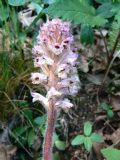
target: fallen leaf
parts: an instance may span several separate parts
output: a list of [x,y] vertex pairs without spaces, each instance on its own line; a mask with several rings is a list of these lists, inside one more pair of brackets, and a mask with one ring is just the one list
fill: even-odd
[[80,70],[81,70],[86,73],[89,71],[89,64],[86,58],[86,57],[81,55],[80,58],[80,62],[79,66]]
[[120,146],[120,128],[119,128],[111,135],[111,139],[113,143],[113,144],[117,144],[117,146]]
[[87,74],[87,79],[94,84],[99,85],[101,85],[104,75],[102,74],[93,75],[91,74]]
[[102,156],[101,152],[100,152],[102,148],[104,148],[106,146],[105,142],[100,143],[94,142],[93,145],[93,149],[95,153],[98,160],[102,160],[103,159]]
[[[117,92],[116,95],[111,97],[110,99],[110,103],[112,106],[114,110],[120,110],[120,100],[119,91],[117,95]],[[120,112],[118,112],[117,113],[120,117]]]
[[10,160],[12,157],[13,156],[15,155],[17,148],[15,146],[11,145],[0,144],[0,160]]
[[30,26],[30,25],[36,17],[37,16],[32,16],[32,10],[28,9],[24,10],[23,10],[18,13],[18,18],[21,23],[22,23],[23,27],[27,27]]

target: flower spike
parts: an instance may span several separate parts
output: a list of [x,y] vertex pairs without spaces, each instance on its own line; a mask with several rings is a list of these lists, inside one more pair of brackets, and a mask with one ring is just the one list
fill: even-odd
[[80,83],[76,67],[78,55],[72,45],[74,40],[72,35],[70,31],[70,23],[66,22],[61,21],[63,20],[58,19],[54,19],[50,21],[47,21],[40,29],[40,30],[39,34],[37,38],[37,42],[34,46],[32,50],[33,55],[34,59],[34,67],[38,67],[38,72],[36,73],[32,73],[31,76],[32,83],[37,85],[42,84],[45,88],[47,93],[45,97],[39,94],[40,93],[32,92],[31,94],[33,98],[33,102],[38,101],[46,108],[48,117],[47,124],[46,132],[44,140],[44,160],[52,160],[52,137],[54,129],[55,122],[57,115],[57,114],[60,110],[61,109],[65,109],[73,107],[73,105],[67,97],[67,95],[75,95],[78,91],[80,88]]

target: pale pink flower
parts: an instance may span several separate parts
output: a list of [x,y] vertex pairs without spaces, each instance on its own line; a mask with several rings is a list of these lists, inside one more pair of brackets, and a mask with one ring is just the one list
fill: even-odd
[[47,79],[48,77],[44,74],[39,73],[35,72],[37,73],[32,73],[31,76],[32,83],[34,84],[47,83]]
[[51,87],[46,96],[49,100],[50,99],[56,97],[60,97],[61,95],[62,94],[53,87]]
[[57,83],[58,88],[62,88],[69,87],[70,83],[70,80],[66,78],[67,79],[63,79]]
[[56,105],[55,103],[56,107],[59,107],[64,109],[65,108],[69,108],[73,107],[73,105],[70,101],[70,100],[66,98],[64,99],[57,102],[56,101]]
[[79,56],[75,53],[71,52],[71,53],[67,55],[65,60],[67,64],[68,63],[71,64],[73,66],[74,66],[76,61],[78,57]]
[[33,55],[41,55],[45,54],[43,48],[39,45],[35,45],[32,50]]
[[36,57],[34,60],[34,66],[37,67],[41,67],[41,65],[52,65],[54,62],[55,61],[50,58],[46,56],[42,56],[40,57]]
[[48,104],[49,106],[48,99],[40,94],[35,92],[31,92],[31,97],[32,95],[33,99],[32,101],[34,102],[39,101],[47,110]]

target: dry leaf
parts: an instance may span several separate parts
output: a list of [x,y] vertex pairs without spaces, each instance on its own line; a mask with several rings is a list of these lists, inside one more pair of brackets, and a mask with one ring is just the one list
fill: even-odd
[[117,147],[119,145],[120,147],[120,128],[119,128],[111,135],[111,139],[113,143],[113,144],[117,144]]
[[[111,97],[110,100],[110,102],[114,110],[120,110],[120,100],[119,91],[117,95],[116,93],[116,95]],[[119,117],[120,116],[120,112],[118,112]]]
[[15,146],[11,145],[0,144],[0,160],[10,160],[13,155],[15,155],[17,148]]
[[22,23],[23,27],[27,27],[30,26],[30,25],[36,17],[37,16],[32,16],[32,10],[26,9],[27,10],[20,11],[18,14],[18,18],[21,23]]
[[95,153],[98,160],[102,160],[103,158],[102,159],[101,149],[105,147],[106,146],[105,142],[100,143],[94,142],[93,145],[93,149]]
[[86,58],[86,57],[81,55],[80,58],[80,62],[79,67],[83,72],[87,73],[89,70],[89,64]]

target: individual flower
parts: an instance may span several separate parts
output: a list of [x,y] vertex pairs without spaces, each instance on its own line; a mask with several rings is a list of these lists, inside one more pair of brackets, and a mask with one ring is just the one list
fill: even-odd
[[39,73],[32,73],[31,76],[32,83],[35,84],[47,83],[47,76],[45,74]]
[[32,50],[33,55],[37,56],[38,55],[43,55],[44,53],[44,51],[40,45],[35,45]]
[[79,56],[75,53],[71,52],[71,53],[67,55],[65,60],[66,62],[67,63],[72,65],[73,66],[74,66],[78,57]]
[[70,101],[70,100],[66,98],[62,100],[61,100],[57,102],[56,102],[55,106],[58,107],[60,107],[64,109],[65,108],[69,108],[73,107],[73,105]]
[[32,101],[34,102],[39,101],[47,110],[48,105],[49,107],[48,99],[43,96],[40,94],[35,92],[31,92],[31,97],[32,95],[33,99]]
[[57,85],[59,89],[62,88],[69,87],[70,83],[70,80],[66,78],[67,79],[63,79],[57,83]]
[[60,97],[61,95],[62,94],[53,87],[52,86],[48,92],[46,97],[49,99],[56,97]]
[[56,73],[59,78],[63,79],[67,78],[69,73],[70,73],[70,66],[67,64],[63,64],[65,63],[59,65],[57,70]]
[[37,67],[41,67],[41,65],[52,65],[54,62],[52,59],[46,56],[42,56],[40,57],[36,57],[34,60],[34,66]]

